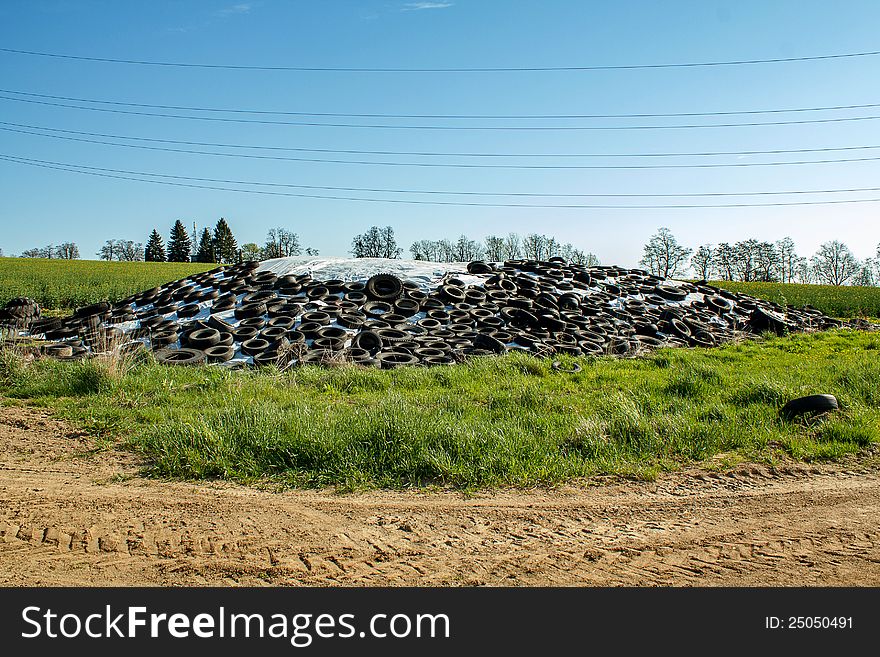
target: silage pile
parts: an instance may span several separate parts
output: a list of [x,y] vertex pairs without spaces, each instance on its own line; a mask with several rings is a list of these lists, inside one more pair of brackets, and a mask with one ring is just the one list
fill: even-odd
[[411,365],[446,365],[471,357],[520,350],[544,357],[557,354],[633,356],[660,347],[713,347],[751,334],[823,330],[843,325],[812,307],[794,309],[708,285],[661,279],[642,270],[608,266],[586,267],[555,259],[548,261],[519,260],[496,263],[443,264],[381,259],[291,258],[222,267],[150,289],[113,304],[105,302],[81,308],[67,318],[41,319],[31,309],[5,321],[19,334],[45,340],[41,352],[60,359],[77,359],[108,351],[133,352],[151,350],[162,363],[185,365],[216,363],[226,366],[352,363],[389,368]]

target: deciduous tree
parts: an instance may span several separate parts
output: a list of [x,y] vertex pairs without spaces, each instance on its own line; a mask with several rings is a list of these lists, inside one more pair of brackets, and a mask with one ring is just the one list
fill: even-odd
[[842,285],[852,281],[859,269],[859,263],[848,247],[843,243],[837,240],[832,240],[821,245],[812,259],[812,267],[818,280],[828,285]]
[[668,228],[663,227],[654,235],[650,239],[644,247],[644,255],[640,262],[645,267],[653,274],[666,278],[672,277],[684,272],[687,267],[687,261],[693,250],[680,244]]
[[393,229],[390,225],[383,228],[372,226],[368,231],[353,238],[351,252],[355,258],[383,258],[396,259],[400,257],[402,250],[396,243]]

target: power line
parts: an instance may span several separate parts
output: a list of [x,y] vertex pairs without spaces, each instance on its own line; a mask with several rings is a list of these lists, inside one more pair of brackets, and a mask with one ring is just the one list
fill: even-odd
[[120,147],[132,149],[223,157],[313,163],[379,166],[444,168],[481,169],[546,170],[620,170],[737,168],[753,167],[845,163],[879,161],[880,157],[847,158],[789,161],[692,164],[622,165],[542,165],[520,164],[486,164],[384,161],[350,160],[323,158],[313,158],[217,152],[120,143],[76,137],[35,132],[4,127],[0,126],[0,130],[68,141]]
[[36,163],[113,173],[201,182],[332,191],[409,194],[472,196],[528,197],[579,198],[635,198],[763,196],[873,192],[880,191],[880,187],[847,188],[843,189],[786,190],[782,191],[678,193],[557,193],[535,192],[485,192],[438,190],[377,188],[311,185],[197,177],[117,169],[51,161],[4,154],[0,154],[4,157],[27,163]]
[[472,114],[404,114],[382,113],[357,113],[261,110],[230,108],[202,107],[140,103],[74,97],[27,92],[16,90],[0,89],[0,93],[13,94],[48,99],[131,107],[186,111],[289,116],[308,116],[354,118],[421,119],[475,120],[530,119],[606,119],[661,118],[751,115],[868,109],[880,107],[880,103],[753,110],[661,113],[587,114],[530,114],[508,115]]
[[536,131],[653,130],[748,127],[834,123],[880,119],[880,116],[842,117],[834,118],[755,122],[661,125],[609,126],[462,126],[424,125],[397,125],[350,123],[336,123],[301,121],[289,121],[202,116],[192,116],[154,112],[148,112],[76,105],[5,96],[0,96],[0,100],[4,100],[48,106],[118,114],[215,122],[311,127],[408,130],[475,131]]
[[803,201],[758,203],[734,203],[707,205],[701,204],[633,205],[558,204],[495,203],[398,199],[351,197],[242,189],[140,178],[128,175],[124,170],[104,169],[93,171],[81,166],[58,163],[47,164],[43,161],[0,155],[0,159],[12,163],[101,177],[180,187],[265,195],[332,200],[341,200],[363,202],[428,205],[483,207],[511,207],[557,209],[683,209],[692,208],[697,209],[817,205],[880,202],[880,198],[860,199],[842,199],[826,201]]
[[366,73],[476,73],[521,72],[582,71],[598,71],[685,68],[748,65],[829,60],[867,57],[879,55],[880,51],[873,51],[794,57],[721,61],[648,64],[565,66],[434,68],[416,68],[340,67],[241,65],[159,61],[85,56],[7,48],[0,48],[0,51],[13,54],[91,62],[150,66],[259,71],[339,72]]
[[[239,149],[339,154],[450,157],[497,158],[640,158],[667,157],[700,157],[711,156],[787,154],[872,150],[880,148],[880,145],[794,149],[751,150],[741,151],[676,152],[658,153],[495,153],[447,152],[368,150],[312,148],[233,144],[152,138],[72,130],[0,121],[0,126],[8,126],[69,134],[148,142]],[[39,134],[23,131],[13,131],[25,134]]]

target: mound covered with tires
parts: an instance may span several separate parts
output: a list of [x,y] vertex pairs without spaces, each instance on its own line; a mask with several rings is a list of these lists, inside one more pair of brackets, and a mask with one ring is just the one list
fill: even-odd
[[412,365],[447,365],[470,357],[521,350],[545,357],[553,354],[634,356],[659,347],[711,347],[752,334],[824,330],[844,324],[810,307],[795,309],[707,285],[660,279],[642,270],[608,266],[586,267],[556,259],[545,261],[514,260],[501,263],[476,262],[451,266],[400,261],[372,261],[372,272],[359,261],[290,259],[221,267],[139,293],[114,304],[104,302],[81,308],[67,318],[41,319],[38,311],[20,299],[12,310],[18,331],[44,340],[43,353],[60,359],[78,359],[109,351],[128,353],[151,350],[160,362],[175,365],[222,364],[226,366],[353,363],[390,368]]

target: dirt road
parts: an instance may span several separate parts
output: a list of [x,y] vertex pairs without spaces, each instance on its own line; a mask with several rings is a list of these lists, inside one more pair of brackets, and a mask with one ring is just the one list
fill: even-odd
[[834,466],[793,465],[773,470],[760,466],[746,466],[722,475],[693,470],[663,477],[652,483],[613,482],[598,486],[534,492],[505,492],[468,498],[454,493],[371,493],[339,496],[331,492],[272,492],[225,484],[168,483],[140,478],[135,457],[114,451],[94,452],[91,440],[38,410],[0,407],[0,585],[735,585],[880,585],[880,472],[874,460]]

